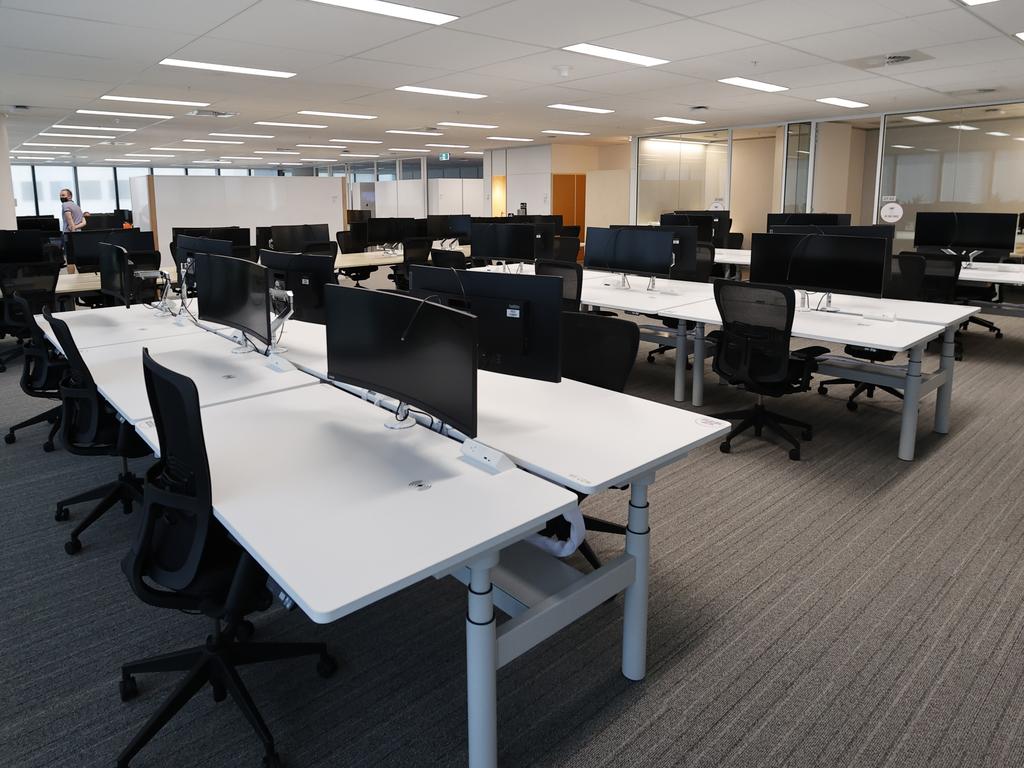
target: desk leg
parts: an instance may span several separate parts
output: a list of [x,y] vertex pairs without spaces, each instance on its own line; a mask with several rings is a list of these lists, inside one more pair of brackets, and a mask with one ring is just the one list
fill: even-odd
[[471,563],[466,630],[468,730],[469,768],[497,768],[497,704],[496,700],[497,646],[492,586],[490,572],[498,562],[498,553],[492,552]]
[[694,333],[694,355],[692,373],[692,395],[691,402],[694,407],[703,406],[704,374],[705,344],[705,323],[696,323]]
[[951,404],[955,355],[955,338],[956,326],[951,326],[946,328],[943,336],[940,369],[945,375],[945,381],[939,388],[937,394],[934,427],[935,432],[941,434],[948,434],[950,429]]
[[653,480],[653,475],[631,481],[629,509],[625,548],[626,553],[634,557],[636,562],[634,582],[624,591],[624,617],[622,670],[625,677],[635,681],[643,680],[646,673],[650,543],[648,487]]
[[921,368],[923,352],[923,344],[912,348],[909,352],[907,371],[905,382],[898,456],[903,460],[910,461],[914,459],[921,384]]
[[674,398],[675,402],[683,402],[685,399],[686,381],[686,365],[688,354],[688,346],[686,334],[685,321],[680,321],[676,330],[675,349],[675,365]]

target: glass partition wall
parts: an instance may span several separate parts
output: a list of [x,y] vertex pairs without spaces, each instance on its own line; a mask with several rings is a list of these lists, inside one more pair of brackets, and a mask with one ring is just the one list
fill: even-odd
[[639,138],[638,149],[637,202],[637,224],[658,224],[662,213],[678,210],[705,210],[718,203],[727,208],[729,195],[730,131],[723,130]]
[[786,153],[784,194],[782,204],[782,213],[802,213],[807,211],[809,184],[811,173],[812,124],[808,122],[788,124],[786,132]]

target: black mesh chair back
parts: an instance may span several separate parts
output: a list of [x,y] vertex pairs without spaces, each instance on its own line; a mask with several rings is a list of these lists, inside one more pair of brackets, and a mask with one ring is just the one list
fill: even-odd
[[192,380],[155,362],[144,348],[143,353],[144,379],[160,446],[160,460],[148,470],[144,492],[143,513],[138,535],[122,565],[136,594],[144,601],[154,605],[170,607],[183,597],[151,588],[147,580],[169,590],[182,591],[194,583],[199,575],[205,551],[211,548],[211,535],[221,530],[212,520],[212,495],[210,474],[200,412],[198,392]]
[[722,326],[713,361],[713,370],[732,384],[743,384],[749,391],[760,392],[765,385],[780,384],[790,379],[790,339],[795,307],[794,289],[784,286],[740,282],[720,279],[714,282],[714,297],[722,319]]
[[923,292],[923,300],[941,303],[956,303],[957,295],[957,283],[962,266],[961,256],[957,255],[950,255],[939,253],[923,253],[925,260],[925,272]]
[[433,266],[437,267],[463,270],[467,268],[468,264],[468,260],[465,254],[458,250],[436,249],[431,249],[430,259]]
[[891,279],[885,290],[885,297],[890,298],[919,301],[924,299],[925,293],[925,284],[927,263],[924,255],[912,253],[902,253],[893,258],[896,269],[892,270]]
[[558,232],[559,236],[579,239],[581,231],[581,227],[578,225],[563,225]]
[[548,260],[536,260],[535,265],[535,274],[553,276],[562,278],[563,311],[570,312],[579,312],[583,280],[582,274],[583,270],[582,265],[576,262],[570,263],[562,261]]
[[59,385],[66,369],[66,363],[53,351],[42,330],[36,322],[35,313],[43,311],[41,306],[37,311],[28,300],[16,292],[11,298],[5,301],[5,309],[9,314],[13,323],[19,324],[24,328],[28,341],[24,349],[24,362],[20,383],[21,388],[25,394],[34,397],[53,397],[58,394]]
[[636,323],[619,318],[589,313],[562,312],[562,376],[598,387],[620,392],[624,390],[635,361],[639,344],[639,328]]
[[742,249],[744,241],[744,237],[743,233],[734,233],[731,232],[727,234],[725,241],[728,249]]
[[427,264],[433,244],[433,239],[428,237],[415,237],[413,238],[407,238],[402,241],[403,249],[403,262],[405,266],[412,264]]
[[580,246],[580,241],[579,237],[567,236],[563,235],[555,239],[554,259],[559,261],[568,262],[577,262]]
[[365,248],[365,242],[360,240],[354,231],[339,231],[335,234],[338,247],[342,254],[362,252]]
[[325,241],[321,242],[311,242],[304,244],[301,253],[317,255],[324,255],[334,257],[338,256],[339,244],[333,241]]

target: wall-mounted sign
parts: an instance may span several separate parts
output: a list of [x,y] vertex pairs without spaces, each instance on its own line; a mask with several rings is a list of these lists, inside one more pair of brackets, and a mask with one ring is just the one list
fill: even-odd
[[443,153],[439,153],[439,160],[442,161],[446,161],[450,159],[450,153],[445,152]]
[[882,206],[880,213],[880,217],[884,222],[892,224],[899,222],[903,218],[904,210],[900,204],[895,202],[889,202]]

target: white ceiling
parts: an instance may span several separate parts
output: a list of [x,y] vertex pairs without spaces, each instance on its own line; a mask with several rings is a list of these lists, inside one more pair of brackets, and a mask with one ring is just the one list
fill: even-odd
[[[91,163],[157,147],[180,147],[183,138],[205,138],[209,132],[272,133],[275,137],[152,161],[159,165],[182,165],[197,159],[329,143],[329,138],[382,140],[380,145],[348,144],[350,152],[389,155],[387,147],[420,147],[426,142],[470,145],[473,151],[504,146],[487,135],[519,136],[550,144],[542,129],[590,131],[591,138],[558,137],[565,143],[605,142],[674,128],[652,118],[663,115],[702,119],[711,128],[810,118],[854,117],[857,112],[815,102],[829,95],[869,102],[865,114],[1024,98],[1024,44],[1013,35],[1024,30],[1024,1],[1003,0],[969,8],[957,0],[406,0],[410,4],[459,16],[457,21],[437,27],[300,0],[185,0],[163,3],[134,0],[0,0],[0,111],[6,112],[12,150],[57,123],[138,128],[118,138],[134,146],[95,145],[74,155],[76,163]],[[166,57],[293,71],[294,79],[274,79],[159,66]],[[560,50],[582,41],[670,60],[668,64],[647,68]],[[225,119],[187,117],[188,107],[99,101],[106,94],[212,102],[210,108],[239,114]],[[389,136],[385,130],[422,128],[442,121],[498,124],[495,130],[443,128],[444,137]],[[852,60],[906,51],[923,52],[925,60],[871,70],[850,66]],[[402,84],[486,93],[489,98],[471,101],[394,91]],[[730,75],[758,79],[789,87],[785,93],[766,94],[717,83]],[[166,121],[77,115],[82,108],[174,115]],[[555,101],[613,109],[615,114],[597,115],[547,109]],[[376,121],[299,116],[305,110],[378,114]],[[257,120],[327,123],[324,130],[256,127]],[[342,158],[340,149],[301,149],[301,157]],[[988,95],[948,93],[993,88]]]

